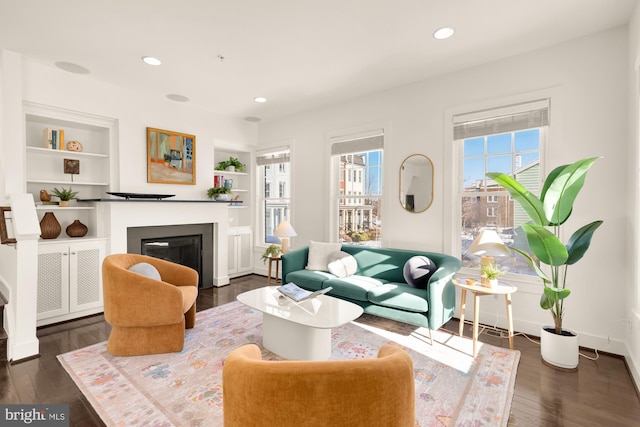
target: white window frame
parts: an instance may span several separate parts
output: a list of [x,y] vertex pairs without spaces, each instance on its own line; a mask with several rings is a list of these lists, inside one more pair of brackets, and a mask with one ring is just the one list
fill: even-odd
[[[444,197],[445,212],[443,220],[443,252],[459,258],[461,250],[461,228],[460,213],[461,209],[458,188],[459,183],[463,181],[461,156],[462,152],[461,144],[455,144],[453,129],[453,120],[455,116],[475,111],[496,110],[505,106],[526,103],[541,99],[548,99],[553,108],[550,108],[549,126],[548,131],[541,134],[540,148],[541,176],[541,185],[549,167],[548,148],[553,140],[553,135],[562,135],[563,94],[559,88],[553,88],[482,102],[454,107],[445,109],[443,128],[445,144],[444,157],[444,164],[449,166],[450,173],[445,174],[444,181]],[[524,286],[521,291],[539,294],[540,288],[540,279],[536,276],[530,276],[519,274],[508,274],[504,276],[507,281]],[[463,268],[457,273],[461,276],[477,276],[477,270],[468,268]]]
[[[255,180],[256,186],[255,205],[256,231],[255,246],[265,248],[271,244],[264,242],[265,230],[265,199],[264,195],[265,187],[264,176],[261,172],[261,166],[256,163],[255,168]],[[294,208],[293,204],[294,184],[294,141],[283,141],[281,145],[276,145],[262,148],[256,151],[256,159],[261,156],[271,153],[275,153],[289,150],[289,216],[289,222],[294,225]],[[275,189],[270,185],[270,198],[282,198],[274,195],[274,190],[277,190],[279,195],[279,188]],[[289,244],[291,248],[291,241],[292,237]],[[280,173],[280,167],[277,172]]]
[[[337,197],[340,192],[336,178],[337,174],[337,163],[331,154],[331,147],[334,143],[383,134],[384,136],[384,145],[388,147],[392,142],[391,122],[386,121],[377,121],[365,125],[352,127],[329,131],[326,136],[325,153],[326,169],[329,173],[328,188],[327,188],[329,200],[327,204],[327,217],[329,221],[328,227],[325,231],[324,241],[333,242],[337,241],[338,237],[334,230],[337,230],[339,222],[339,215]],[[390,178],[389,173],[385,173],[388,166],[384,165],[385,160],[383,160],[382,198],[380,208],[382,218],[386,217],[387,205],[392,196],[385,193],[385,189],[392,187],[387,183]],[[383,238],[381,245],[385,247],[384,227],[382,233]]]

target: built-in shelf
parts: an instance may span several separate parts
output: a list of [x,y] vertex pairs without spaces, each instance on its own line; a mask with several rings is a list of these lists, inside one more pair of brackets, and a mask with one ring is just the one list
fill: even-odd
[[237,188],[232,188],[231,191],[234,192],[247,192],[250,190]]
[[74,206],[62,207],[55,205],[36,205],[36,209],[39,210],[95,210],[95,207],[91,206]]
[[108,183],[100,182],[83,182],[79,181],[77,182],[49,180],[27,180],[26,183],[43,184],[64,185],[64,186],[68,185],[71,186],[76,185],[99,186],[108,186]]
[[46,155],[55,156],[72,157],[87,158],[108,158],[108,155],[104,154],[63,150],[56,150],[44,148],[35,147],[31,147],[27,146],[26,148],[29,153]]
[[221,170],[214,170],[214,174],[217,175],[237,176],[248,176],[248,173],[246,172],[240,172]]

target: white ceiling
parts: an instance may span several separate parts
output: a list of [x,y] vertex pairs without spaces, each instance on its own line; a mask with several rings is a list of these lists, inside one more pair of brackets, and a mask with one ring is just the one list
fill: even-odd
[[[0,48],[21,53],[26,59],[53,66],[58,60],[74,63],[91,70],[87,77],[150,93],[167,101],[166,94],[180,94],[189,98],[191,104],[212,112],[243,118],[250,116],[272,119],[338,102],[492,61],[626,24],[637,0],[55,0],[0,0]],[[441,26],[453,26],[457,31],[451,39],[439,42],[431,36]],[[146,55],[158,57],[164,63],[158,67],[147,66],[140,59]],[[257,104],[253,100],[257,95],[269,98],[266,104]]]

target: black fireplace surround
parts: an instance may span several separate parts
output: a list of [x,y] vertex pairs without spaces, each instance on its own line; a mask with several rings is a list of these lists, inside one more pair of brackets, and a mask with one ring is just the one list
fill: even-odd
[[127,227],[127,252],[146,255],[170,261],[193,268],[199,273],[199,288],[209,288],[213,286],[213,224],[195,224],[141,227]]

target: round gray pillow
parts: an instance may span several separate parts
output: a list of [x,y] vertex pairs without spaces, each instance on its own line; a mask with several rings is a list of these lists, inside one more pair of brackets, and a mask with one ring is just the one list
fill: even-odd
[[427,288],[428,281],[435,271],[436,267],[432,260],[425,256],[414,256],[405,263],[403,270],[403,275],[406,282],[414,288],[425,289]]

